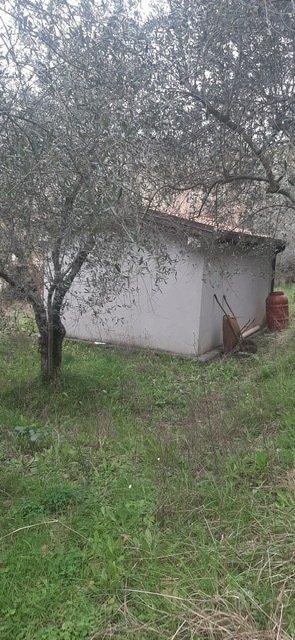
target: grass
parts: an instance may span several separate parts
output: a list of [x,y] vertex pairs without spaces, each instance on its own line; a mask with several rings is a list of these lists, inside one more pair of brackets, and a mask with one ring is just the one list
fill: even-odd
[[[57,387],[45,387],[38,379],[39,366],[35,340],[24,332],[2,334],[0,346],[1,387],[0,392],[0,526],[0,640],[96,640],[110,637],[117,640],[190,639],[290,640],[295,634],[295,572],[294,565],[295,489],[294,455],[295,449],[295,361],[293,324],[289,332],[276,336],[270,335],[259,340],[258,355],[244,360],[230,358],[203,366],[194,361],[138,350],[133,351],[75,343],[66,343],[63,378]],[[294,291],[289,292],[294,307]]]

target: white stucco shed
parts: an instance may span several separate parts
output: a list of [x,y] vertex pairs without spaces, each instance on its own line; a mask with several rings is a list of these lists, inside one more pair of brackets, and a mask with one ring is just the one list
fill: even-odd
[[214,297],[215,293],[220,301],[224,294],[242,326],[250,320],[256,325],[262,325],[265,320],[265,300],[271,289],[274,273],[275,255],[284,248],[281,242],[248,234],[216,230],[212,227],[173,216],[162,215],[157,217],[157,223],[166,237],[167,247],[170,256],[175,262],[175,268],[157,290],[154,285],[154,274],[150,272],[137,276],[136,283],[131,284],[132,296],[125,291],[117,296],[110,309],[106,307],[95,318],[92,307],[80,314],[79,297],[87,298],[83,271],[75,288],[75,295],[69,294],[64,316],[64,322],[68,337],[100,342],[116,343],[161,350],[183,355],[194,356],[200,355],[222,344],[222,322],[223,314]]

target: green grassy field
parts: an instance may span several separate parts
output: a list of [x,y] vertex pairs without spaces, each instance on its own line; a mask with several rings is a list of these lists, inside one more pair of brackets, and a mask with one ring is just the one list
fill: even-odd
[[[295,439],[295,325],[287,333],[259,338],[257,356],[246,359],[229,358],[203,366],[194,361],[139,350],[131,351],[67,342],[65,349],[63,378],[57,387],[45,387],[38,379],[39,366],[35,340],[24,333],[3,332],[0,345],[0,454],[1,458],[0,477],[0,640],[94,640],[98,639],[135,640],[209,640],[285,640],[295,637],[295,476],[294,465]],[[289,294],[294,307],[294,291]]]

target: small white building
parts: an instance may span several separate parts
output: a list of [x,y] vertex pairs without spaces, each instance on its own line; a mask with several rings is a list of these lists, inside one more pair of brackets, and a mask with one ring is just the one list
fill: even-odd
[[75,295],[69,294],[67,306],[64,313],[64,323],[68,337],[93,341],[123,344],[161,350],[183,355],[194,356],[202,354],[222,344],[222,326],[223,314],[213,294],[222,302],[224,294],[241,326],[251,321],[253,325],[263,325],[265,321],[265,301],[273,285],[276,254],[285,249],[282,242],[259,236],[235,232],[217,230],[210,226],[172,216],[157,214],[157,226],[166,239],[169,255],[175,262],[175,268],[157,290],[154,285],[155,275],[151,272],[139,275],[132,289],[132,297],[125,291],[117,296],[110,314],[107,307],[95,317],[91,308],[80,314],[79,296],[87,297],[82,273],[75,287]]

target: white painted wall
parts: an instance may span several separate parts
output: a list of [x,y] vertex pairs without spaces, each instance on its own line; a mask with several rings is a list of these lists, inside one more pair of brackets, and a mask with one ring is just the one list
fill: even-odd
[[[202,291],[203,255],[200,249],[186,247],[183,253],[181,244],[171,240],[167,249],[171,258],[177,260],[177,276],[170,274],[166,282],[161,284],[161,290],[154,290],[154,284],[152,276],[148,274],[139,277],[133,282],[129,293],[120,294],[116,300],[116,309],[111,305],[112,313],[107,313],[108,307],[95,319],[91,308],[80,316],[78,299],[80,294],[85,298],[85,286],[83,282],[83,271],[79,281],[75,283],[75,296],[69,294],[68,300],[69,304],[64,313],[64,322],[68,336],[87,340],[118,343],[146,347],[163,350],[185,355],[196,355],[198,351],[198,343],[201,297]],[[135,304],[129,305],[135,298]]]
[[192,244],[184,248],[174,240],[169,243],[168,251],[172,259],[177,258],[177,277],[171,273],[166,282],[161,285],[161,290],[155,290],[151,274],[141,276],[133,282],[129,293],[121,293],[116,299],[114,304],[106,306],[95,319],[91,307],[80,316],[78,297],[86,298],[82,272],[80,279],[75,284],[75,296],[68,294],[69,307],[65,310],[64,319],[67,335],[74,338],[146,347],[191,356],[204,353],[222,343],[222,320],[223,314],[213,297],[214,292],[222,302],[222,295],[226,296],[242,327],[250,318],[257,324],[263,323],[265,316],[265,300],[270,290],[272,273],[272,257],[270,248],[263,255],[260,248],[244,250],[227,245],[202,247]]
[[222,343],[222,324],[223,314],[213,296],[216,294],[221,303],[224,294],[238,319],[241,328],[250,319],[255,321],[254,324],[262,324],[265,319],[265,301],[271,287],[272,269],[272,252],[267,248],[262,255],[260,248],[244,249],[223,245],[209,250],[204,263],[200,324],[199,349],[199,354],[204,353]]

